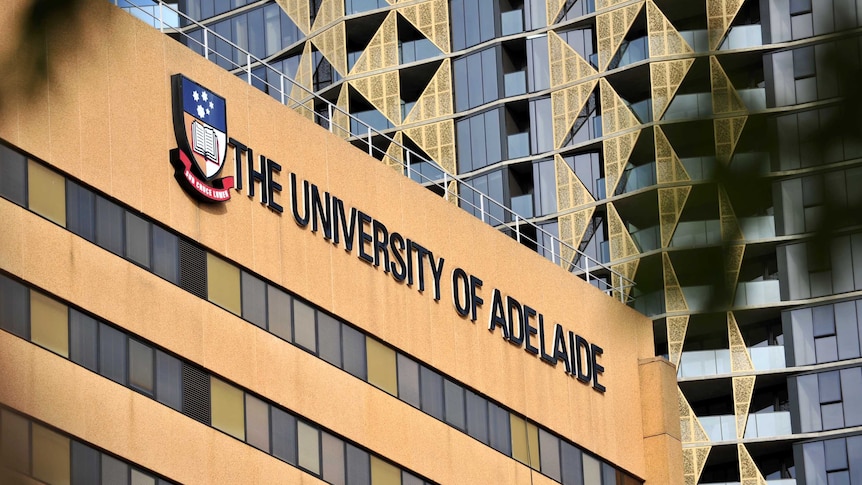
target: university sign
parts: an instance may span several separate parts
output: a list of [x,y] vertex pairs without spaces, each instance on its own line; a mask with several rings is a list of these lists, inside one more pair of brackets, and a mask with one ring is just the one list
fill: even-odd
[[[544,314],[495,288],[483,296],[483,280],[455,266],[444,281],[445,259],[412,238],[388,227],[384,222],[357,208],[348,206],[342,199],[289,171],[287,175],[289,212],[299,228],[321,234],[324,241],[343,248],[345,252],[380,270],[394,281],[424,294],[428,291],[436,303],[441,300],[443,283],[450,287],[453,307],[461,318],[477,322],[488,297],[491,303],[484,319],[490,333],[500,332],[503,339],[553,367],[561,364],[567,375],[603,394],[607,389],[598,381],[606,370],[599,361],[604,350],[559,323],[546,324]],[[226,100],[179,74],[172,76],[175,131],[179,148],[171,150],[171,161],[176,169],[175,177],[188,194],[202,202],[226,202],[230,197],[230,189],[242,191],[247,180],[247,196],[253,198],[258,197],[262,205],[279,214],[286,211],[279,201],[283,187],[279,179],[282,169],[281,165],[243,143],[226,135]],[[216,179],[225,164],[228,146],[232,149],[235,176]]]

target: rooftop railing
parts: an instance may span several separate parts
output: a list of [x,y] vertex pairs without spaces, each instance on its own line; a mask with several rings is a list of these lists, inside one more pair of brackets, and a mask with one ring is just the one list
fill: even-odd
[[[443,169],[438,163],[393,140],[393,138],[298,83],[265,61],[258,58],[192,18],[174,8],[174,4],[160,0],[109,0],[139,19],[190,47],[205,58],[223,66],[249,84],[267,92],[277,100],[333,133],[340,135],[370,155],[396,167],[400,166],[402,173],[450,201],[475,214],[482,220],[608,294],[624,302],[630,301],[628,289],[634,286],[633,281],[524,218],[505,205],[476,190],[468,190],[479,194],[471,200],[461,196],[461,186],[471,186],[467,182]],[[392,157],[388,152],[393,143],[402,149],[403,157]],[[200,40],[193,37],[186,31],[202,32]],[[430,177],[422,172],[431,172],[435,177]],[[265,71],[264,76],[259,75],[262,67]]]

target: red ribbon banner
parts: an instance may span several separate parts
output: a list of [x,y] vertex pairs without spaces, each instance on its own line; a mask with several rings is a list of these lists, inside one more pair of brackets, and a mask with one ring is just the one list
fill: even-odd
[[234,182],[234,177],[225,177],[221,179],[214,180],[213,183],[218,183],[224,188],[217,188],[213,187],[206,182],[200,179],[191,171],[193,161],[180,149],[179,154],[180,160],[184,167],[184,171],[183,175],[187,182],[200,194],[205,197],[214,201],[220,202],[227,201],[230,197],[229,189],[233,188]]

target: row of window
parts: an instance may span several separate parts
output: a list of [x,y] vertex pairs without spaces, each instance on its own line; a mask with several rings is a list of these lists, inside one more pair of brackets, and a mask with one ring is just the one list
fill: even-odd
[[[466,433],[485,444],[563,483],[591,483],[592,468],[560,460],[565,454],[583,456],[583,463],[601,462],[584,453],[574,445],[510,411],[353,327],[315,308],[305,301],[143,218],[17,152],[0,145],[0,195],[29,209],[81,236],[297,346]],[[567,466],[577,466],[578,471],[565,475],[562,471]],[[615,469],[607,463],[595,467],[611,471]],[[539,446],[539,434],[546,435],[543,446]]]
[[848,292],[862,289],[862,234],[858,233],[834,238],[827,243],[802,242],[778,247],[778,257],[781,300],[797,300]]
[[2,475],[16,483],[25,476],[46,483],[69,483],[73,485],[166,485],[172,482],[123,460],[96,449],[53,428],[33,421],[5,407],[0,407],[0,468],[5,468]]
[[794,429],[794,433],[821,431],[858,426],[862,426],[862,409],[859,405],[862,400],[862,367],[857,367],[800,376],[788,379],[791,396],[795,392],[800,413],[793,413],[799,417],[799,429]]
[[806,365],[858,358],[862,355],[860,348],[862,341],[862,299],[794,310],[783,312],[782,317],[790,329],[793,343],[791,366]]
[[334,484],[424,484],[423,480],[375,455],[331,434],[312,423],[223,380],[136,337],[4,276],[0,274],[0,327],[62,356],[88,369],[156,400],[204,424],[214,427],[265,452]]
[[803,466],[805,483],[809,485],[830,485],[834,484],[857,485],[862,485],[862,436],[858,435],[828,440],[796,444],[796,448],[802,447]]

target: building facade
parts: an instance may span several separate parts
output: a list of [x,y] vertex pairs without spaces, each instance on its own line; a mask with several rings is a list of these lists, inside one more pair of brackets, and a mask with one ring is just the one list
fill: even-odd
[[[854,95],[852,66],[859,66],[859,32],[862,4],[849,0],[568,1],[558,0],[399,1],[373,0],[272,1],[180,0],[174,22],[190,39],[180,39],[218,64],[243,76],[246,50],[269,64],[249,63],[255,86],[281,99],[282,74],[296,81],[288,102],[307,114],[327,111],[324,98],[391,137],[374,136],[380,152],[402,160],[407,150],[435,159],[439,167],[419,163],[414,171],[439,180],[442,170],[461,178],[454,188],[468,202],[461,207],[500,228],[512,222],[511,213],[477,211],[479,192],[499,201],[541,229],[526,237],[530,246],[565,268],[580,264],[583,257],[544,237],[543,230],[635,281],[633,307],[654,319],[657,350],[677,365],[687,482],[862,483],[862,415],[855,404],[862,391],[861,322],[856,310],[860,293],[858,216],[859,136],[840,126],[855,121],[840,111]],[[716,166],[763,178],[747,199],[716,181]],[[364,125],[344,119],[335,132],[355,142],[365,134]],[[812,237],[825,223],[831,228],[825,244]]]
[[[83,4],[78,49],[68,49],[68,31],[51,31],[45,39],[49,63],[36,97],[13,96],[17,71],[4,78],[0,135],[0,483],[332,483],[336,484],[547,483],[616,485],[682,483],[683,469],[674,367],[655,354],[651,321],[369,156],[106,1],[88,0]],[[0,23],[0,57],[11,56],[29,1],[6,4]]]

